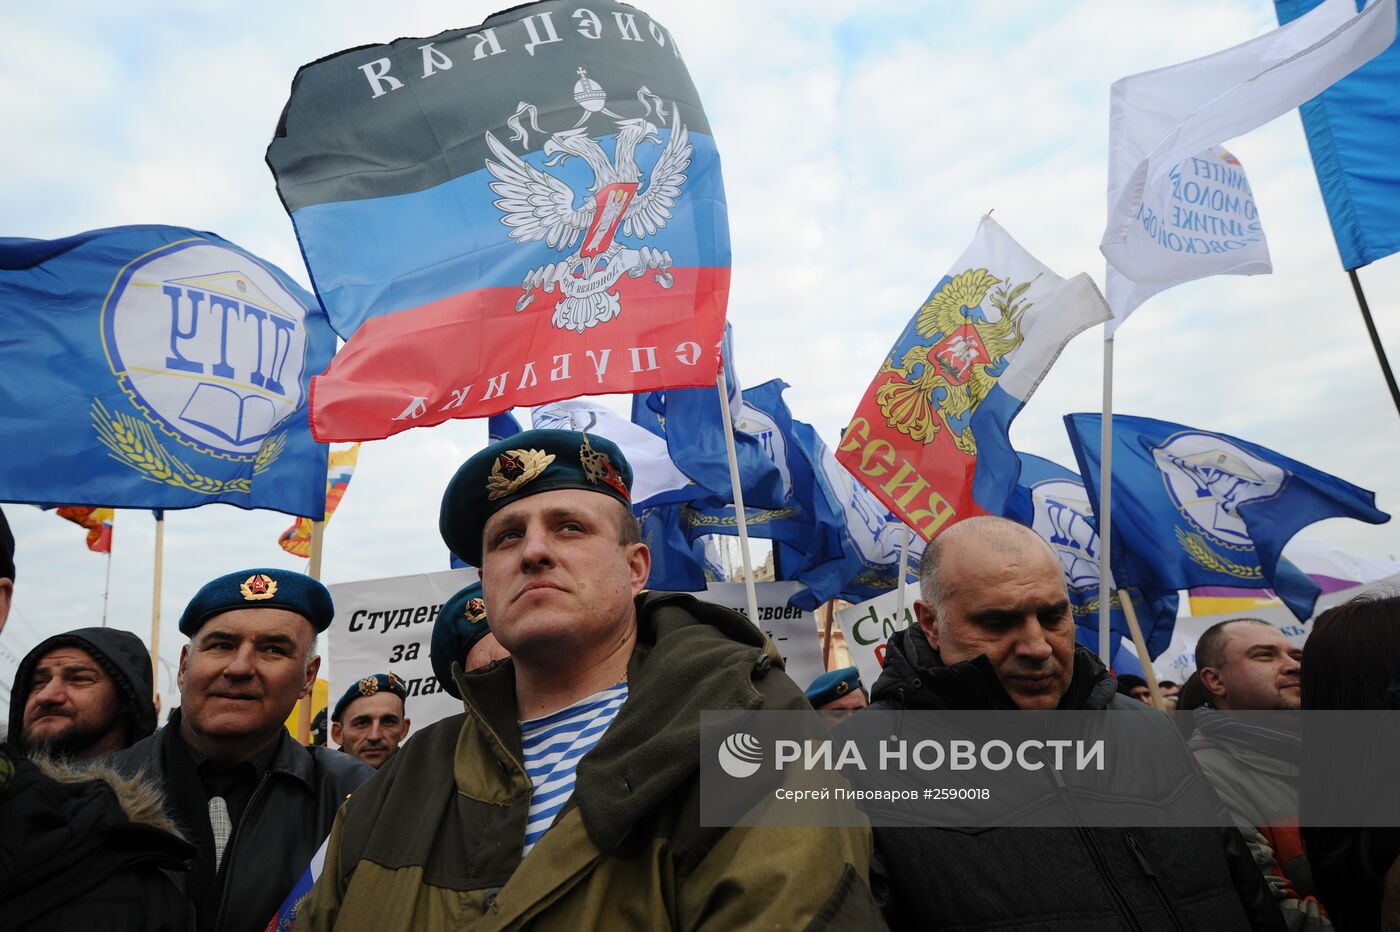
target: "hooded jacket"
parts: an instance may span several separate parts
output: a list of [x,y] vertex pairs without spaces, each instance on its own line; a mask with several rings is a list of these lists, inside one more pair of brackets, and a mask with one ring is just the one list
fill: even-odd
[[[1237,828],[888,828],[876,827],[872,885],[892,928],[980,930],[1136,930],[1140,932],[1204,930],[1284,930],[1281,916]],[[883,671],[873,690],[871,709],[1016,710],[987,657],[946,665],[916,626],[890,636]],[[1107,710],[1140,716],[1143,728],[1157,728],[1179,746],[1181,740],[1167,718],[1144,704],[1116,692],[1116,681],[1093,655],[1076,645],[1070,686],[1057,708],[1065,710]],[[1183,745],[1180,794],[1210,792]],[[1057,788],[1046,780],[1047,805],[1056,805]]]
[[193,928],[193,911],[168,872],[184,872],[194,851],[162,811],[161,793],[152,784],[99,768],[78,770],[60,763],[26,759],[8,744],[0,747],[0,905],[0,930],[41,929],[81,929],[107,932],[146,930],[150,932],[184,932]]
[[42,641],[23,658],[17,668],[11,695],[8,725],[9,740],[18,743],[23,725],[24,711],[35,668],[47,654],[61,647],[75,647],[88,653],[113,680],[124,705],[129,726],[127,747],[155,731],[157,716],[154,706],[151,658],[143,642],[133,633],[111,628],[91,627],[58,634]]
[[467,711],[424,728],[346,804],[331,835],[321,877],[304,906],[298,929],[379,932],[462,929],[606,930],[697,929],[880,929],[882,924],[866,883],[871,838],[866,827],[701,827],[699,810],[700,711],[706,710],[811,710],[764,635],[741,615],[682,594],[645,592],[637,598],[638,642],[628,666],[629,697],[595,748],[580,761],[573,796],[527,857],[521,857],[532,782],[523,767],[512,661],[488,672],[456,676]]

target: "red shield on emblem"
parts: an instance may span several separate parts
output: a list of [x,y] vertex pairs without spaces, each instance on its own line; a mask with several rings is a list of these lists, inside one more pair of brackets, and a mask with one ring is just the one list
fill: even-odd
[[639,187],[638,182],[609,184],[595,193],[595,211],[593,220],[584,237],[580,255],[585,258],[591,258],[607,250],[624,215]]
[[975,326],[969,323],[957,328],[944,336],[930,351],[930,359],[935,361],[939,371],[951,385],[959,385],[968,380],[974,364],[987,364],[991,360]]

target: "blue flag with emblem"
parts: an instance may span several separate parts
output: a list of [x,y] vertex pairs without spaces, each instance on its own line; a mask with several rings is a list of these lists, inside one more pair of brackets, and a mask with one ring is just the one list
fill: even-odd
[[[1019,484],[1004,516],[1032,528],[1049,544],[1061,563],[1079,640],[1095,654],[1098,649],[1101,550],[1093,504],[1080,475],[1049,460],[1024,452],[1018,453],[1021,468]],[[1131,594],[1149,654],[1155,657],[1169,646],[1178,610],[1178,593],[1174,590],[1144,596]],[[1110,576],[1112,591],[1110,606],[1110,629],[1113,639],[1130,637],[1130,629],[1122,607],[1121,593]]]
[[[1373,493],[1258,445],[1226,435],[1146,418],[1114,415],[1113,440],[1111,567],[1118,583],[1155,591],[1222,585],[1240,588],[1272,588],[1299,619],[1310,618],[1319,592],[1317,585],[1300,573],[1279,570],[1283,546],[1303,527],[1325,518],[1348,517],[1374,524],[1387,522],[1390,515],[1375,508]],[[1101,459],[1100,438],[1101,414],[1072,414],[1064,418],[1090,500],[1097,501]]]
[[147,224],[98,230],[56,240],[0,238],[0,304],[7,318],[0,332],[0,449],[42,451],[42,455],[0,457],[0,501],[178,509],[218,502],[318,519],[324,517],[328,449],[311,438],[308,421],[309,379],[328,366],[336,341],[319,302],[275,266],[208,232]]
[[[1400,88],[1400,43],[1392,43],[1388,48],[1299,107],[1315,170],[1344,268],[1353,270],[1400,250],[1400,109],[1395,105]],[[1274,0],[1281,27],[1314,10],[1323,0]]]
[[647,544],[651,554],[651,571],[646,586],[651,589],[674,591],[702,591],[710,581],[718,581],[721,577],[708,565],[703,540],[688,538],[679,514],[681,504],[669,503],[640,509],[639,517],[643,542]]

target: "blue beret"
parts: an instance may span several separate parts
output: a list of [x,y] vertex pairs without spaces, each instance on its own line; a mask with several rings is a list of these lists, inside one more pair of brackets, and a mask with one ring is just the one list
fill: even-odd
[[448,485],[441,505],[440,532],[450,551],[470,565],[481,567],[484,523],[498,510],[518,500],[543,492],[565,489],[581,489],[606,494],[629,506],[633,472],[618,446],[608,439],[571,430],[540,429],[525,431],[491,444],[464,462]]
[[841,698],[861,687],[858,669],[854,665],[846,668],[829,671],[815,678],[805,691],[805,695],[811,705],[816,708]]
[[334,608],[330,592],[318,581],[301,573],[273,568],[252,568],[224,575],[204,585],[189,603],[180,619],[179,631],[192,638],[206,620],[225,612],[251,608],[278,608],[296,613],[307,619],[318,634],[328,629],[334,614]]
[[401,701],[407,699],[407,688],[403,680],[393,673],[376,673],[362,678],[350,686],[335,705],[331,717],[331,721],[340,722],[345,708],[356,699],[371,696],[381,692],[389,692],[400,697]]
[[430,660],[436,678],[444,691],[457,698],[461,698],[451,672],[453,662],[464,665],[468,652],[489,630],[481,582],[475,582],[456,593],[444,603],[435,621],[430,644]]

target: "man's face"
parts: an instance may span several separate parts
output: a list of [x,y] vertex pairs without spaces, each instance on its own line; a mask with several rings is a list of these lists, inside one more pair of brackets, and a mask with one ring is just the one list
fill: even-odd
[[1144,685],[1131,688],[1129,693],[1132,698],[1147,704],[1151,704],[1151,697],[1150,688]]
[[252,737],[274,733],[288,717],[298,699],[310,692],[320,665],[319,657],[306,661],[315,636],[310,623],[299,614],[278,608],[236,609],[208,619],[182,651],[178,677],[183,719],[193,731],[215,738]]
[[1203,682],[1212,694],[1215,706],[1223,710],[1295,710],[1300,708],[1300,685],[1303,650],[1291,644],[1273,625],[1244,622],[1227,627],[1223,664],[1218,667],[1205,667],[1201,672]]
[[472,672],[489,666],[496,661],[507,659],[510,655],[492,633],[488,632],[477,640],[469,650],[463,664],[463,672]]
[[1000,547],[980,539],[970,539],[948,548],[940,563],[946,593],[940,614],[921,598],[914,605],[921,629],[946,664],[952,664],[986,654],[1011,699],[1023,710],[1053,710],[1068,689],[1073,669],[1074,628],[1061,567],[1049,550],[1029,540],[1020,546]]
[[47,754],[80,759],[118,750],[126,746],[128,737],[122,698],[115,682],[92,656],[82,649],[69,646],[49,651],[36,665],[24,709],[21,742],[24,747],[47,746]]
[[373,767],[377,768],[397,752],[400,744],[407,737],[411,722],[405,717],[403,699],[393,693],[382,691],[373,695],[356,698],[343,709],[341,722],[332,722],[332,738],[342,749]]
[[650,569],[650,554],[644,544],[619,545],[618,504],[608,496],[583,490],[567,489],[540,493],[507,505],[489,518],[484,527],[482,582],[493,635],[517,660],[549,655],[566,659],[583,646],[600,646],[627,638],[634,623],[632,601],[644,586]]

